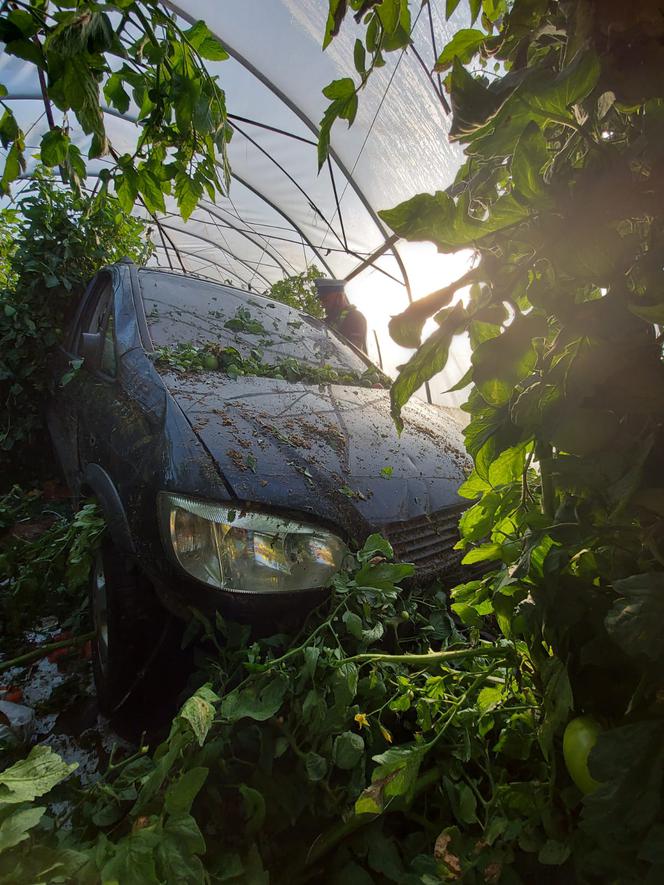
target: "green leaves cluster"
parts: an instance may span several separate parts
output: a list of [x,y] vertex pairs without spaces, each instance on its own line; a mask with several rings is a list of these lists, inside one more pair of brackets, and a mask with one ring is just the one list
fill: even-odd
[[87,594],[87,581],[94,554],[104,529],[104,521],[94,504],[84,504],[74,515],[62,501],[46,500],[38,489],[30,491],[15,486],[0,498],[0,612],[3,624],[3,643],[7,652],[7,645],[19,639],[21,631],[33,627],[35,622],[43,617],[45,611],[77,626],[81,618],[86,616]]
[[471,418],[464,434],[475,468],[460,492],[475,503],[460,520],[465,563],[492,562],[495,572],[454,590],[454,610],[471,629],[496,619],[505,635],[525,644],[543,692],[543,721],[536,735],[547,758],[560,758],[560,731],[571,714],[591,713],[606,726],[590,759],[591,774],[604,784],[590,798],[554,793],[553,805],[575,800],[582,822],[569,844],[580,880],[656,881],[662,874],[662,855],[653,849],[664,824],[661,757],[655,736],[661,734],[663,667],[658,628],[663,610],[664,516],[661,485],[664,417],[661,321],[663,316],[664,218],[661,201],[664,119],[662,79],[664,24],[649,4],[502,2],[469,2],[471,27],[456,34],[438,59],[453,110],[449,138],[464,144],[466,159],[452,186],[442,193],[418,195],[381,215],[405,239],[430,239],[445,254],[467,247],[475,251],[474,267],[455,284],[433,293],[391,321],[392,336],[404,346],[418,346],[424,322],[433,315],[439,327],[416,351],[391,389],[394,418],[413,391],[444,367],[453,336],[468,334],[472,348],[471,368],[454,389],[472,386],[465,408]]
[[[294,357],[286,357],[275,364],[263,362],[262,352],[254,348],[246,358],[233,346],[223,347],[213,342],[200,347],[186,343],[175,348],[161,347],[156,349],[154,358],[157,368],[174,370],[181,373],[192,372],[219,371],[234,379],[241,376],[253,376],[313,384],[340,384],[365,387],[388,387],[391,383],[389,378],[371,365],[363,374],[339,370],[330,365],[316,366],[301,362]],[[255,330],[239,329],[237,325],[230,327],[256,334],[266,331],[262,328]],[[238,322],[233,319],[224,325]]]
[[354,45],[354,66],[359,78],[358,84],[350,76],[333,81],[323,89],[323,93],[330,101],[319,126],[318,161],[320,170],[329,153],[331,129],[337,119],[345,119],[350,127],[354,121],[358,106],[358,96],[373,71],[385,64],[384,53],[405,48],[410,44],[411,14],[408,0],[335,0],[329,0],[329,11],[323,43],[324,50],[339,31],[348,10],[352,11],[355,21],[366,25],[364,40],[358,37]]
[[316,291],[315,281],[326,275],[314,265],[310,265],[303,273],[290,275],[272,285],[269,290],[265,292],[265,296],[294,308],[305,312],[312,316],[322,318],[324,312]]
[[[208,769],[195,766],[182,773],[178,762],[204,743],[211,725],[217,696],[203,686],[189,699],[173,722],[167,742],[151,760],[142,749],[119,766],[110,783],[101,783],[78,793],[81,818],[92,830],[87,833],[85,825],[71,827],[65,838],[54,837],[54,813],[45,807],[23,806],[24,819],[13,822],[11,851],[0,857],[0,883],[25,883],[35,881],[117,882],[138,883],[202,882],[206,880],[200,856],[205,850],[205,840],[190,810],[207,776]],[[0,791],[5,783],[16,792],[6,801],[26,801],[46,793],[77,766],[67,765],[47,747],[36,746],[27,759],[0,773]],[[130,827],[124,827],[120,837],[109,838],[123,817],[122,804],[132,804],[136,813]],[[160,794],[161,815],[145,813],[156,794]],[[0,792],[0,815],[5,796]]]
[[140,219],[125,215],[118,201],[107,194],[90,198],[59,187],[46,175],[38,171],[30,188],[21,196],[16,209],[2,211],[0,218],[0,274],[6,285],[0,291],[0,400],[3,405],[0,421],[0,465],[12,482],[19,478],[19,471],[27,466],[31,479],[35,474],[35,465],[43,464],[43,458],[35,459],[33,445],[45,446],[42,414],[49,383],[48,358],[53,348],[62,341],[67,322],[73,315],[78,299],[99,267],[128,256],[141,265],[149,257],[152,247],[146,236],[146,226]]
[[[138,198],[151,213],[165,210],[164,195],[173,195],[183,218],[187,219],[205,192],[211,199],[227,190],[230,174],[225,150],[231,133],[227,124],[224,94],[205,62],[220,62],[229,56],[202,20],[183,30],[159,0],[122,0],[108,5],[94,1],[45,3],[33,0],[16,7],[5,4],[0,15],[0,39],[6,53],[33,64],[45,81],[44,103],[64,113],[61,125],[51,125],[40,145],[40,160],[46,167],[56,167],[77,193],[87,174],[86,159],[72,139],[67,116],[71,113],[89,138],[87,160],[110,155],[115,163],[100,174],[103,191],[112,183],[124,212],[130,212]],[[0,121],[0,142],[9,149],[0,183],[0,193],[8,194],[11,185],[25,169],[25,137],[17,123],[6,87],[0,85],[0,103],[5,111]],[[135,114],[140,133],[133,153],[119,154],[108,141],[102,107],[103,101],[120,114]]]
[[41,821],[47,809],[45,805],[36,805],[34,801],[48,793],[77,767],[77,763],[67,764],[49,747],[41,745],[33,747],[28,757],[5,769],[0,774],[0,870],[4,865],[6,860],[2,855],[29,839],[32,831]]
[[39,881],[46,868],[64,871],[77,882],[118,881],[153,883],[225,881],[286,883],[306,880],[418,883],[445,880],[456,867],[466,882],[482,884],[494,869],[509,865],[525,880],[539,852],[547,863],[560,863],[565,814],[549,820],[543,815],[551,773],[533,738],[538,709],[527,669],[521,671],[510,643],[468,642],[450,620],[445,594],[438,587],[401,589],[398,584],[412,575],[413,566],[394,562],[388,541],[374,534],[357,554],[352,570],[337,575],[330,597],[301,627],[258,638],[248,627],[218,618],[214,625],[198,614],[208,641],[200,688],[184,703],[165,741],[150,755],[144,749],[114,764],[98,783],[76,794],[77,804],[57,838],[45,824],[8,854],[14,876],[0,881]]

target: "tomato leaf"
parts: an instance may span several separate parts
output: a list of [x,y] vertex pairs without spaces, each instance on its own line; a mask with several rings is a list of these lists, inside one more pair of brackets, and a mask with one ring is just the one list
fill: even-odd
[[664,616],[664,573],[652,572],[632,576],[614,582],[614,589],[619,596],[608,613],[605,621],[608,632],[625,652],[632,657],[638,658],[644,656],[653,661],[661,661],[664,656],[659,626]]
[[467,64],[479,50],[487,35],[482,31],[474,29],[461,29],[455,33],[452,39],[445,47],[437,59],[434,70],[441,72],[451,67],[456,57],[463,64]]
[[402,408],[420,386],[443,369],[447,362],[450,346],[453,338],[464,325],[467,320],[463,304],[459,303],[450,309],[445,319],[409,360],[401,370],[390,391],[391,413],[398,431],[402,432],[404,424],[401,415]]

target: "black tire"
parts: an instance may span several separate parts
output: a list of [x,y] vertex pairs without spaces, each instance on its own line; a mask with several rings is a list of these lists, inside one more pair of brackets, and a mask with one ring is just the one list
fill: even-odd
[[96,634],[92,644],[92,664],[100,711],[109,716],[113,715],[130,700],[134,698],[166,637],[170,618],[158,602],[150,582],[130,565],[128,559],[113,544],[109,538],[105,538],[96,554],[90,578],[90,607],[93,628]]

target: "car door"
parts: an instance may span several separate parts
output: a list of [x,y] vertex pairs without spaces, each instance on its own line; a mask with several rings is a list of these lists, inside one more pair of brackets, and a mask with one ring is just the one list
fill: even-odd
[[[81,461],[81,442],[89,439],[89,433],[85,429],[89,420],[89,405],[98,391],[101,372],[104,377],[103,391],[114,381],[115,361],[112,347],[113,335],[112,304],[112,279],[110,274],[100,274],[91,283],[82,298],[66,342],[58,348],[52,359],[52,394],[47,410],[47,419],[49,430],[68,484],[74,491],[78,491],[85,462]],[[104,340],[104,350],[99,372],[93,372],[86,366],[81,351],[83,332],[97,331],[101,328],[108,332],[108,338]]]
[[[163,440],[163,387],[146,356],[139,330],[140,324],[130,278],[116,266],[113,283],[103,287],[80,318],[78,353],[89,352],[91,335],[93,355],[92,365],[86,368],[84,360],[81,374],[84,395],[78,406],[78,441],[79,459],[82,472],[91,464],[99,465],[107,473],[126,507],[132,496],[142,498],[153,479]],[[157,402],[161,408],[149,408]]]
[[[117,380],[117,359],[115,342],[114,295],[111,275],[102,275],[89,295],[72,333],[71,344],[75,365],[82,361],[74,379],[69,382],[65,389],[73,411],[77,417],[77,444],[79,468],[83,473],[88,463],[96,463],[108,470],[111,460],[110,441],[114,424],[118,417],[118,396],[120,389]],[[84,353],[84,338],[86,334],[101,334],[100,355],[97,365],[89,365]]]
[[[116,310],[116,298],[122,295],[122,288],[115,288],[111,274],[99,274],[87,292],[70,335],[66,356],[73,370],[63,373],[51,411],[54,417],[49,423],[66,424],[69,451],[61,460],[67,474],[65,460],[75,449],[76,469],[79,480],[89,464],[96,464],[104,468],[117,483],[127,459],[127,433],[136,430],[136,409],[118,379],[118,351],[115,332]],[[85,336],[99,336],[98,353],[91,354],[90,341],[85,341]]]

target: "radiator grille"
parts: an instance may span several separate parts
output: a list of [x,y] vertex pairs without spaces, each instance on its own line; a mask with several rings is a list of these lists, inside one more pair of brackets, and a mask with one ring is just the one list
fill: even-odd
[[453,549],[459,538],[458,525],[459,518],[468,505],[462,504],[437,513],[426,515],[409,521],[387,524],[382,531],[392,545],[397,560],[415,564],[417,579],[430,579],[434,577],[461,579],[460,560],[463,554],[459,551]]

